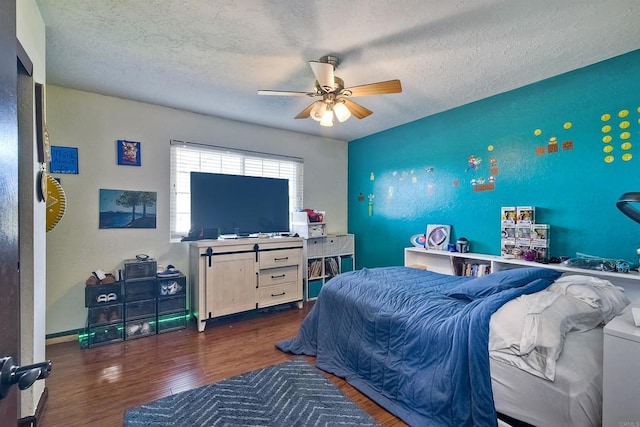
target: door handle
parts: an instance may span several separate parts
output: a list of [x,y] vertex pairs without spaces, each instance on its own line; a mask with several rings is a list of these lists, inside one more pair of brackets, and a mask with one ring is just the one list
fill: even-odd
[[2,357],[0,360],[0,400],[8,395],[10,389],[14,384],[18,384],[20,390],[24,390],[32,386],[35,381],[49,377],[52,367],[52,361],[46,361],[34,364],[22,366],[15,365],[12,357]]

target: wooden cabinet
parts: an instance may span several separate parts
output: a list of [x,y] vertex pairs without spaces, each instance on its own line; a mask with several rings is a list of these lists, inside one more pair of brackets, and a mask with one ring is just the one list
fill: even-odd
[[302,307],[303,271],[302,253],[304,241],[300,238],[283,238],[260,239],[256,238],[224,240],[203,240],[190,243],[190,263],[191,309],[198,323],[198,331],[204,331],[207,319],[280,304],[296,302]]

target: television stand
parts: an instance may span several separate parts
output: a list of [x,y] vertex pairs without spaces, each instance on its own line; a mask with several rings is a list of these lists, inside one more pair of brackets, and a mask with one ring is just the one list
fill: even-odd
[[289,303],[297,303],[298,308],[302,308],[303,294],[303,238],[260,239],[256,238],[241,239],[235,238],[197,241],[189,243],[191,302],[190,306],[196,319],[199,331],[204,331],[207,320],[236,313]]

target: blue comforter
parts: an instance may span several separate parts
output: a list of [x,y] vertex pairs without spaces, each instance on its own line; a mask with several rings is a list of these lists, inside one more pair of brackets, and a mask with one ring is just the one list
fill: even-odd
[[535,268],[516,269],[476,278],[452,276],[404,267],[387,267],[361,270],[339,275],[327,282],[295,338],[275,344],[281,351],[297,354],[315,355],[318,367],[341,377],[412,426],[496,426],[496,416],[491,388],[488,348],[489,323],[491,315],[504,303],[521,295],[541,291],[561,274],[549,269]]

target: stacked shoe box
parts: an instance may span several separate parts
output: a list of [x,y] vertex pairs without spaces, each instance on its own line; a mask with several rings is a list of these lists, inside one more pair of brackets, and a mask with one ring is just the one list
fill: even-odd
[[157,333],[157,327],[156,306],[157,302],[156,293],[156,280],[157,264],[154,259],[149,258],[144,260],[136,259],[128,259],[124,261],[123,277],[124,277],[124,319],[125,325],[123,338],[127,340],[152,335]]
[[162,333],[185,328],[187,319],[186,302],[186,277],[176,270],[175,274],[169,271],[158,274],[157,281],[157,297],[158,333]]
[[89,347],[93,347],[123,340],[124,304],[124,298],[121,281],[109,284],[94,284],[85,286],[85,306],[88,307],[87,332],[85,345]]

